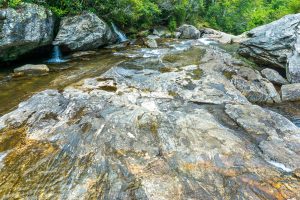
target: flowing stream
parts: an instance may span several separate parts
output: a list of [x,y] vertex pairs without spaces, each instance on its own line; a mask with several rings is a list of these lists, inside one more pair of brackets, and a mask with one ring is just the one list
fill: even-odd
[[113,51],[117,51],[114,49],[103,49],[98,51],[93,55],[89,55],[79,58],[71,58],[69,62],[63,62],[62,58],[58,56],[60,54],[55,51],[52,61],[59,61],[47,65],[50,69],[50,73],[45,76],[34,76],[14,77],[11,75],[13,72],[13,68],[5,69],[0,69],[0,116],[13,109],[22,101],[34,94],[40,91],[47,89],[58,89],[62,88],[67,85],[80,80],[85,77],[89,77],[96,76],[106,71],[113,65],[125,59],[123,56],[113,55]]
[[121,43],[127,41],[128,41],[128,39],[124,33],[118,29],[116,25],[112,22],[111,24],[112,24],[113,31],[116,33],[119,39],[119,43],[120,41]]
[[62,54],[59,46],[53,46],[53,48],[52,57],[46,62],[49,63],[63,63],[68,61],[62,58]]

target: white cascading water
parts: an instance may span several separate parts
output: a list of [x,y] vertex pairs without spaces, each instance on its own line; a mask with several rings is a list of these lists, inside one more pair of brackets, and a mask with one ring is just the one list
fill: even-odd
[[47,61],[49,63],[62,63],[67,61],[67,60],[62,59],[62,54],[60,49],[59,46],[55,46],[53,47],[52,58]]
[[112,25],[113,30],[117,35],[119,39],[120,42],[124,42],[128,41],[128,40],[125,34],[118,29],[114,23],[111,23]]

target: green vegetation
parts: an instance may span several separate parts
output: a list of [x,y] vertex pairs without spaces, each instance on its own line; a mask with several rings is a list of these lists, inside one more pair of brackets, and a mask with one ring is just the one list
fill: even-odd
[[136,32],[142,30],[148,29],[156,25],[163,25],[168,26],[171,31],[175,31],[176,27],[183,23],[187,23],[195,25],[198,27],[207,26],[235,34],[239,34],[255,27],[275,20],[287,14],[300,12],[300,0],[43,0],[0,0],[1,7],[16,7],[22,2],[30,2],[44,5],[50,8],[57,16],[73,15],[85,11],[91,11],[97,14],[108,22],[113,21],[124,29],[124,28],[129,32]]

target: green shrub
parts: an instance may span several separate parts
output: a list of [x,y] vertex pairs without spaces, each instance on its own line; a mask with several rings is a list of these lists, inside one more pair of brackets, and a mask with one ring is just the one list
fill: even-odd
[[22,0],[0,0],[0,7],[5,7],[3,8],[10,7],[15,8],[19,6],[22,2]]
[[275,20],[287,14],[300,12],[300,0],[22,0],[0,0],[0,7],[16,7],[22,2],[30,2],[43,5],[51,9],[57,16],[74,15],[86,11],[90,11],[95,13],[109,23],[113,22],[122,28],[130,32],[135,29],[135,33],[141,30],[148,29],[155,25],[165,25],[173,32],[177,27],[183,23],[187,23],[195,25],[203,24],[229,33],[239,34],[252,28]]
[[171,32],[174,32],[175,31],[177,27],[177,23],[175,19],[174,18],[170,18],[172,19],[169,21],[168,27]]

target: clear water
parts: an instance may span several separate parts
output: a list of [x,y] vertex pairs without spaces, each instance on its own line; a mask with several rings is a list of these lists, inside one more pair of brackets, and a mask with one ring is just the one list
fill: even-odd
[[276,167],[284,171],[288,172],[292,172],[293,170],[285,166],[284,164],[273,161],[267,161],[267,162]]
[[67,62],[61,62],[57,63],[47,64],[50,69],[50,73],[45,76],[32,76],[18,77],[12,78],[11,76],[14,66],[6,69],[0,69],[0,116],[15,108],[20,102],[25,100],[34,94],[40,91],[47,89],[60,89],[66,86],[82,79],[83,78],[93,77],[99,75],[109,69],[114,64],[119,62],[125,58],[122,55],[118,56],[113,56],[113,52],[117,50],[111,49],[113,50],[99,50],[96,54],[92,55],[85,56],[81,58],[72,59]]
[[113,30],[117,35],[120,42],[124,42],[129,40],[128,39],[124,33],[118,29],[114,23],[112,23],[112,26]]
[[47,59],[47,63],[63,63],[68,61],[62,58],[62,54],[60,49],[59,46],[54,46],[53,49],[52,56],[53,57],[48,60]]

